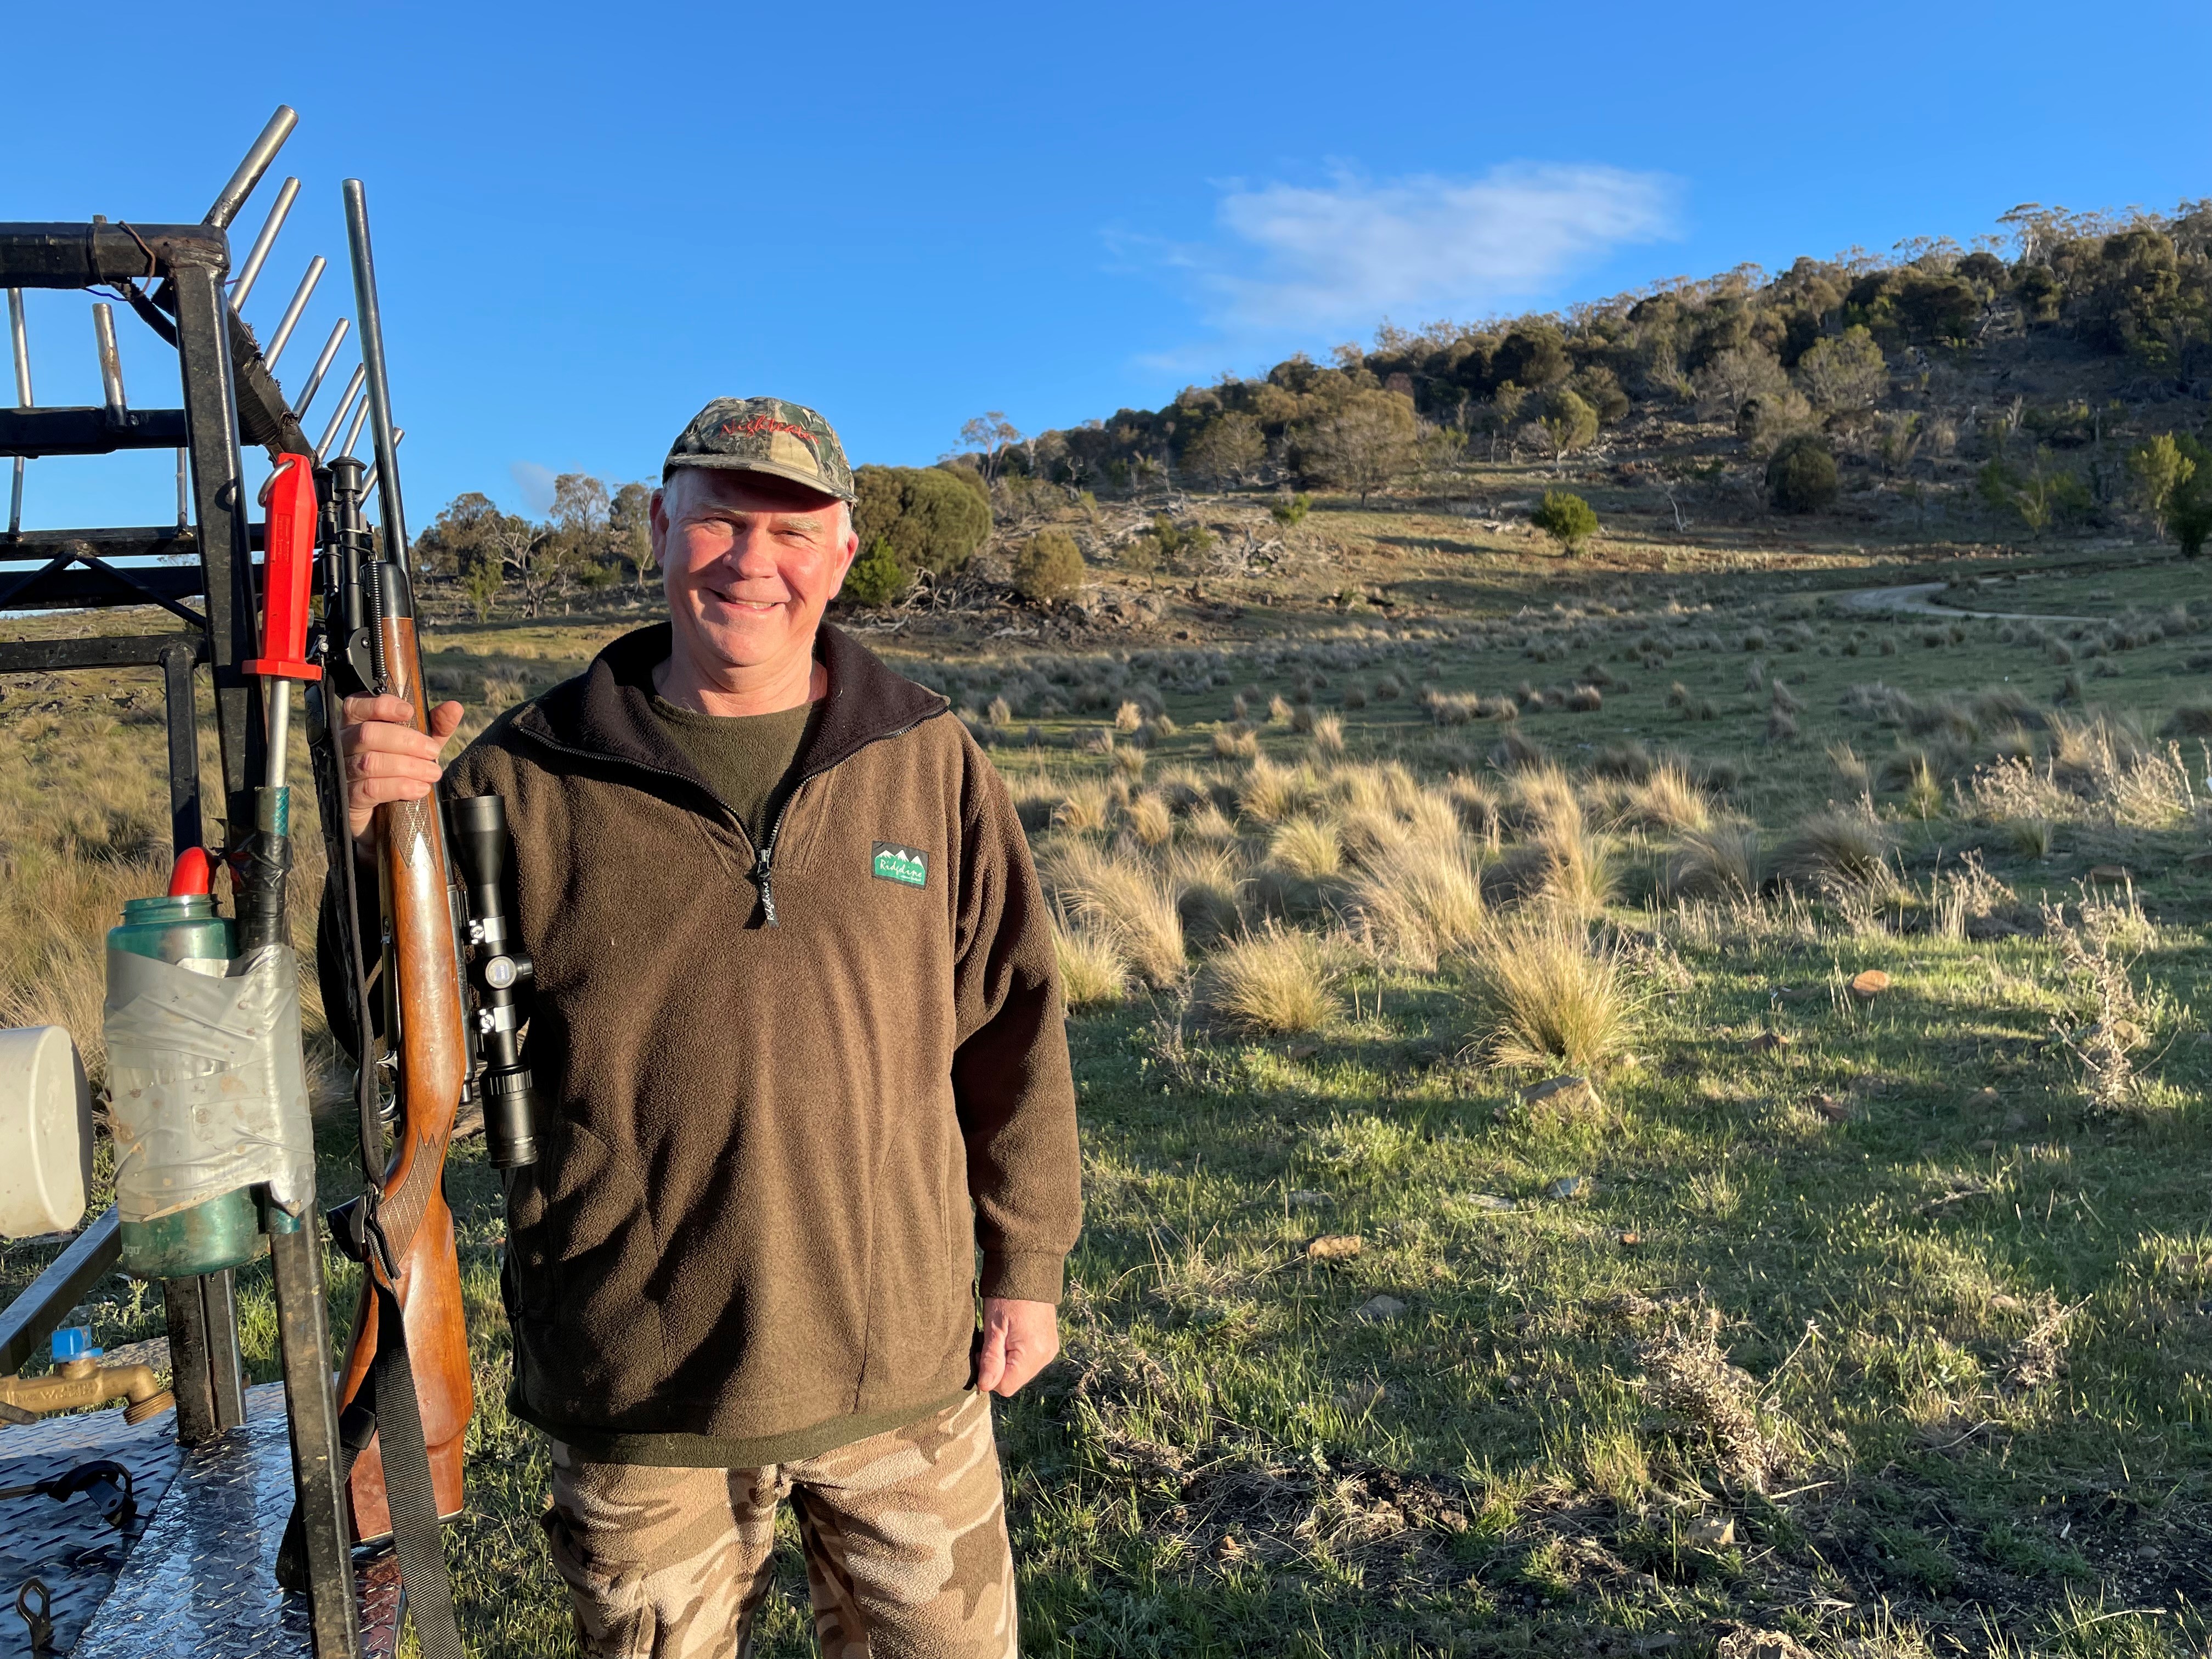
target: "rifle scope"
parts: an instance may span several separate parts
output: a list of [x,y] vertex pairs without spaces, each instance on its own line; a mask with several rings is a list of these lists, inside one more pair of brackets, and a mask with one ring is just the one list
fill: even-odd
[[447,808],[452,848],[467,888],[472,921],[468,933],[474,950],[469,974],[476,993],[478,1031],[487,1061],[481,1087],[489,1162],[499,1169],[527,1166],[538,1159],[534,1126],[534,1080],[520,1055],[521,988],[534,976],[531,959],[514,947],[505,890],[510,845],[503,799],[492,794],[448,799]]

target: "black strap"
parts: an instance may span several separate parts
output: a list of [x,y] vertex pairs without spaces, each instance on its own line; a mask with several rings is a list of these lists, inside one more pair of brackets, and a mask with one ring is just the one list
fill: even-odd
[[[378,1313],[378,1346],[364,1384],[340,1417],[343,1485],[373,1437],[380,1443],[388,1509],[404,1601],[415,1624],[422,1659],[463,1659],[418,1398],[407,1346],[404,1316],[396,1297],[373,1266],[365,1265]],[[304,1588],[306,1578],[303,1521],[296,1502],[278,1553],[278,1580],[289,1588]],[[380,1249],[381,1239],[372,1222],[359,1238],[334,1215],[333,1237],[343,1251]],[[340,1208],[360,1212],[357,1200]]]

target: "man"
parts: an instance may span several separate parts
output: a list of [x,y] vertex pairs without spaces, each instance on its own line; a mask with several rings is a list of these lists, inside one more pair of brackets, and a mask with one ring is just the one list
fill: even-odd
[[[502,795],[514,837],[520,937],[537,969],[528,1051],[541,1096],[540,1163],[511,1178],[503,1290],[516,1340],[513,1408],[553,1438],[550,1540],[587,1653],[674,1659],[740,1651],[765,1589],[776,1503],[790,1494],[804,1538],[818,1637],[831,1659],[886,1653],[995,1659],[1017,1651],[1012,1572],[988,1395],[1012,1395],[1057,1352],[1056,1302],[1080,1217],[1075,1112],[1048,916],[1004,783],[945,703],[820,620],[856,551],[851,475],[836,433],[815,410],[770,398],[712,402],[675,441],[651,513],[671,621],[616,640],[581,676],[497,718],[446,775],[451,793]],[[427,794],[463,711],[447,702],[418,734],[394,698],[349,702],[349,811],[359,832],[378,804]]]

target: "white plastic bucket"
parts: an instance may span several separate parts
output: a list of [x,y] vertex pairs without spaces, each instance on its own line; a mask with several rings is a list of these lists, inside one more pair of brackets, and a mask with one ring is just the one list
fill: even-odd
[[18,1237],[72,1230],[82,1217],[92,1174],[93,1139],[90,1093],[80,1059],[70,1033],[58,1025],[0,1030],[0,1237]]

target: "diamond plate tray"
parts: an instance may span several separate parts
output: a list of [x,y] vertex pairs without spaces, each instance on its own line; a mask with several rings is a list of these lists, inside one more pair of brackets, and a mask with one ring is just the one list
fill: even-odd
[[[274,1577],[275,1556],[293,1503],[293,1477],[281,1385],[265,1384],[247,1390],[247,1423],[211,1443],[186,1450],[175,1446],[170,1414],[130,1429],[112,1409],[0,1431],[0,1486],[46,1478],[94,1457],[109,1457],[131,1469],[139,1517],[121,1532],[100,1520],[89,1498],[10,1500],[0,1522],[0,1659],[30,1659],[28,1633],[13,1603],[24,1577],[35,1574],[50,1589],[55,1629],[50,1655],[100,1659],[308,1659],[312,1650],[306,1597],[282,1592]],[[357,1568],[366,1655],[396,1653],[400,1598],[396,1567],[388,1556]]]

